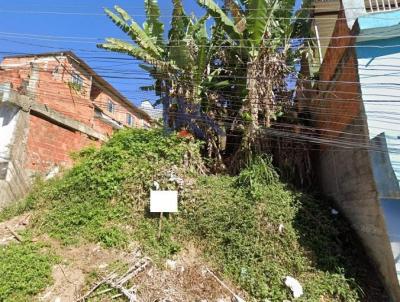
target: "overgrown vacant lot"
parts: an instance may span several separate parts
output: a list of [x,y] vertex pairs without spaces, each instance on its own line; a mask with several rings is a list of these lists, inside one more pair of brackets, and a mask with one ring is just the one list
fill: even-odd
[[[202,279],[201,268],[205,265],[215,272],[247,301],[280,301],[294,298],[283,282],[284,276],[293,276],[303,285],[304,295],[295,301],[385,301],[381,286],[375,278],[368,277],[372,271],[348,225],[340,215],[331,215],[331,205],[291,189],[280,181],[268,158],[258,158],[238,176],[206,175],[197,144],[174,136],[165,136],[159,131],[128,130],[119,132],[99,150],[89,148],[76,155],[76,165],[62,176],[45,183],[38,183],[32,193],[25,200],[1,213],[2,221],[25,212],[33,213],[29,225],[21,234],[24,242],[10,244],[0,248],[0,275],[9,277],[0,279],[0,301],[30,301],[44,294],[53,283],[55,267],[60,266],[66,270],[79,262],[83,281],[73,295],[80,295],[103,276],[96,265],[108,262],[100,267],[110,271],[124,264],[124,257],[136,242],[155,265],[150,279],[144,276],[138,279],[138,295],[142,301],[153,301],[158,298],[171,298],[171,287],[182,296],[173,296],[176,301],[214,300],[227,294],[223,287],[209,279]],[[150,215],[148,208],[149,193],[156,180],[162,189],[179,189],[179,213],[169,215],[164,219],[161,239],[157,239],[159,215]],[[182,259],[187,267],[172,277],[162,269],[166,259]],[[102,250],[100,260],[89,261],[91,250]],[[109,291],[102,300],[98,297],[90,301],[107,301],[116,293]],[[158,288],[162,282],[168,291]],[[172,180],[180,177],[184,182]],[[154,280],[165,278],[157,284]],[[108,290],[100,286],[99,291]]]

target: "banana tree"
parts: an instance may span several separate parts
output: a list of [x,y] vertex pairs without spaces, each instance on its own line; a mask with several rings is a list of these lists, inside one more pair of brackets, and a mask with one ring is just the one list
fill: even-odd
[[[122,8],[116,5],[113,11],[107,8],[105,10],[106,14],[111,20],[117,26],[132,39],[133,43],[127,42],[123,40],[114,38],[107,38],[105,42],[97,45],[99,47],[110,51],[124,53],[137,59],[146,64],[139,65],[154,78],[155,82],[154,87],[159,95],[161,94],[164,80],[175,75],[179,70],[178,66],[168,59],[168,51],[163,37],[164,33],[164,25],[159,21],[160,11],[156,0],[145,0],[145,6],[147,18],[142,27]],[[151,90],[151,87],[147,87],[143,90]]]
[[[147,72],[154,80],[154,84],[141,89],[148,91],[153,89],[160,98],[159,103],[163,104],[165,125],[176,130],[183,128],[190,128],[198,137],[209,138],[212,132],[218,137],[223,134],[222,126],[212,118],[216,107],[209,104],[218,101],[218,91],[229,85],[229,80],[219,78],[221,70],[215,63],[216,58],[223,36],[215,34],[209,35],[206,25],[208,14],[199,19],[186,15],[180,0],[172,0],[173,6],[171,25],[167,39],[164,38],[164,26],[159,20],[160,12],[157,0],[145,0],[146,20],[142,27],[121,7],[115,5],[114,10],[104,9],[110,20],[131,38],[132,42],[127,42],[121,39],[107,38],[105,42],[97,46],[110,51],[125,53],[143,62],[140,67]],[[213,34],[218,28],[214,27]]]
[[293,1],[262,0],[225,0],[225,7],[221,7],[213,0],[197,0],[198,4],[206,10],[213,18],[216,24],[222,28],[230,45],[227,52],[233,52],[237,59],[236,64],[232,67],[235,74],[242,74],[245,69],[245,74],[236,80],[236,87],[242,90],[243,99],[237,118],[238,123],[243,129],[241,145],[241,158],[247,160],[251,155],[252,148],[255,144],[257,133],[260,127],[270,127],[272,121],[279,112],[282,101],[282,95],[286,95],[286,77],[291,71],[288,64],[288,59],[291,55],[290,41],[292,26],[288,9],[293,7]]

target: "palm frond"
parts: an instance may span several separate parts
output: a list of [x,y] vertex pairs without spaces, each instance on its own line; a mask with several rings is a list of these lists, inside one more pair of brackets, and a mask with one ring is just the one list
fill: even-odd
[[181,0],[173,0],[173,10],[172,14],[171,27],[169,32],[168,35],[170,41],[179,40],[184,38],[186,33],[187,28],[190,22],[190,19],[186,14],[183,7]]
[[140,47],[149,51],[156,57],[161,57],[162,50],[158,46],[154,44],[152,40],[147,34],[130,16],[126,11],[116,5],[114,8],[119,15],[119,16],[110,10],[106,8],[105,12],[112,21],[115,24],[124,32],[129,35],[132,40]]
[[169,59],[173,61],[176,65],[183,69],[188,68],[188,64],[191,64],[191,58],[186,39],[187,35],[188,28],[191,23],[191,21],[184,11],[183,6],[181,0],[173,0],[173,14],[171,23],[171,27],[168,35],[169,37],[169,51],[168,55]]
[[228,9],[232,16],[234,20],[237,29],[241,34],[244,30],[246,25],[246,20],[244,12],[238,3],[234,0],[225,0],[224,2],[224,6]]
[[271,28],[274,24],[274,14],[279,7],[279,0],[274,0],[271,2],[268,0],[247,0],[248,12],[246,17],[247,23],[246,32],[246,36],[252,49],[252,54],[253,56],[257,54],[257,51],[261,44],[263,40],[273,29]]
[[143,28],[147,35],[151,37],[151,38],[155,44],[162,48],[164,47],[163,37],[164,31],[164,24],[159,20],[160,16],[160,11],[157,0],[146,0],[144,1],[147,20],[143,23]]
[[153,56],[143,48],[135,46],[129,43],[119,39],[111,38],[107,38],[105,43],[99,44],[96,46],[110,51],[124,53],[134,57],[139,60],[141,60],[152,66],[156,68],[162,69],[163,71],[167,71],[178,70],[178,68],[169,62],[166,62],[157,58]]
[[236,40],[241,39],[241,35],[234,23],[225,13],[220,7],[214,0],[197,0],[198,4],[202,7],[206,9],[208,13],[209,14],[215,19],[216,23],[221,25],[227,34],[232,40]]
[[207,70],[208,60],[209,42],[207,30],[205,21],[206,22],[208,15],[206,15],[197,22],[194,27],[193,36],[195,43],[198,48],[196,59],[195,73],[194,77],[195,89],[195,96],[199,97],[201,93],[201,87],[202,79]]

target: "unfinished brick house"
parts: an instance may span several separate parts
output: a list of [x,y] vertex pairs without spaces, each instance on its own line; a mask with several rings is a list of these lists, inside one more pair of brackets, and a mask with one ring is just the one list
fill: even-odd
[[346,216],[361,239],[368,254],[374,261],[392,301],[400,301],[400,185],[400,128],[398,117],[400,113],[398,87],[400,83],[399,71],[400,47],[400,0],[365,1],[361,0],[315,0],[312,29],[314,33],[316,59],[309,64],[309,68],[305,73],[309,75],[304,84],[305,89],[299,94],[300,107],[310,126],[319,136],[316,171],[322,192],[336,201],[341,213]]
[[127,127],[150,127],[151,116],[135,106],[105,80],[94,72],[85,62],[70,51],[29,55],[5,57],[0,65],[0,208],[24,195],[28,190],[32,176],[37,174],[46,175],[62,167],[69,167],[72,163],[70,153],[89,145],[97,146],[106,141],[113,131]]

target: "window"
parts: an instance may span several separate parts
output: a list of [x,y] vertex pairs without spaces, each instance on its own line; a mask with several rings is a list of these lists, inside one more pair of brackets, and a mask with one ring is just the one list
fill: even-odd
[[110,100],[108,100],[107,104],[107,108],[108,112],[113,113],[115,113],[115,109],[116,105]]
[[72,81],[73,85],[80,89],[81,87],[82,89],[83,84],[83,80],[81,76],[75,73],[73,73],[72,76]]
[[133,118],[131,114],[129,113],[127,113],[126,116],[126,123],[131,126],[133,125]]
[[59,73],[59,66],[56,66],[56,67],[53,71],[52,73],[54,77],[56,75]]

